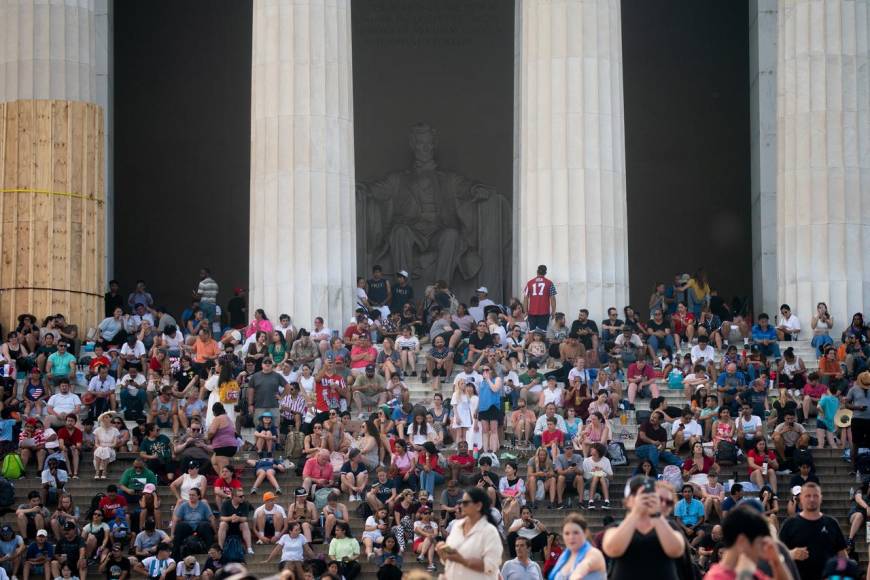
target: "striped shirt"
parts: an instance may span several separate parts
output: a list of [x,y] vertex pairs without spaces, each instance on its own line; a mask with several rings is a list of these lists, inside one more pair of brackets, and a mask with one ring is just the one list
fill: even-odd
[[216,303],[219,287],[217,283],[210,277],[206,277],[200,281],[197,291],[200,297],[200,301],[213,304]]
[[295,398],[291,395],[288,394],[280,400],[281,415],[289,420],[295,412],[305,416],[307,410],[307,402],[305,398],[302,394],[298,394]]

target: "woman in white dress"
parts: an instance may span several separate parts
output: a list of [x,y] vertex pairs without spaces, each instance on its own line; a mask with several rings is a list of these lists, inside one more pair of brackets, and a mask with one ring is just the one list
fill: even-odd
[[[209,392],[206,408],[207,409],[204,427],[207,431],[214,417],[213,408],[214,403],[221,402],[224,406],[227,415],[232,425],[236,425],[236,403],[239,401],[222,401],[220,394],[220,386],[231,381],[236,382],[232,375],[232,369],[229,364],[223,365],[220,358],[217,359],[215,367],[204,384],[201,391],[200,398],[204,397],[206,392]],[[239,391],[238,386],[228,390],[235,392],[237,398]]]
[[115,449],[120,438],[120,432],[111,423],[114,413],[110,412],[105,412],[98,417],[99,426],[93,432],[95,443],[94,456],[93,461],[96,473],[94,479],[97,480],[107,480],[106,473],[109,464],[116,460],[116,454]]
[[453,421],[454,439],[456,442],[465,440],[469,429],[475,430],[479,430],[476,419],[477,415],[479,400],[473,381],[466,382],[463,386],[459,380],[454,385],[454,392],[451,399],[451,404],[454,410]]

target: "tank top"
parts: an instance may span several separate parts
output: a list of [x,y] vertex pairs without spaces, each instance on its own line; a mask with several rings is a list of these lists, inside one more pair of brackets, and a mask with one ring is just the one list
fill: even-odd
[[171,414],[172,408],[172,400],[165,402],[158,398],[157,401],[157,413]]
[[22,356],[21,351],[21,349],[20,344],[17,349],[13,349],[10,344],[9,346],[8,344],[8,349],[10,360],[15,361]]
[[190,490],[195,487],[205,491],[207,485],[205,476],[200,475],[193,479],[189,474],[185,473],[179,489],[179,494],[183,500],[188,501]]
[[211,443],[213,448],[230,447],[237,446],[237,443],[235,429],[231,423],[227,422],[227,424],[217,429],[213,435]]
[[628,547],[622,556],[614,559],[610,580],[634,580],[641,577],[647,580],[678,580],[677,571],[675,561],[667,556],[661,548],[655,529],[651,529],[649,533],[643,534],[636,530]]
[[793,362],[789,363],[787,360],[783,359],[783,374],[789,377],[794,377],[800,370],[799,358],[796,356]]
[[[548,580],[568,580],[576,567],[583,561],[592,545],[587,541],[578,551],[576,556],[572,557],[570,550],[564,550],[548,576]],[[595,572],[591,572],[584,577],[585,580],[606,580],[605,574],[599,570]],[[570,559],[574,561],[569,563]]]

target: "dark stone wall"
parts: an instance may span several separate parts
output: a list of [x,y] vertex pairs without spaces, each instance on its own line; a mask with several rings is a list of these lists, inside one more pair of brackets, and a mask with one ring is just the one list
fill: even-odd
[[622,0],[623,68],[631,302],[646,316],[648,300],[656,280],[672,282],[674,273],[706,268],[711,284],[725,298],[735,295],[752,296],[751,262],[748,7],[746,1],[682,0]]
[[157,300],[177,310],[187,305],[198,278],[199,267],[210,267],[221,288],[219,299],[224,306],[235,286],[247,287],[249,202],[252,2],[233,0],[151,0],[147,2],[114,2],[114,94],[115,274],[124,289],[131,289],[137,277],[143,277]]

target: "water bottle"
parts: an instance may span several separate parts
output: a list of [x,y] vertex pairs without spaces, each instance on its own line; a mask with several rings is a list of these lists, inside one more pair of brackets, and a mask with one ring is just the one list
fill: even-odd
[[768,472],[768,463],[766,462],[764,462],[762,466],[762,475],[766,477]]
[[775,385],[777,376],[777,372],[775,370],[771,370],[770,374],[769,387],[771,389],[773,389]]
[[473,457],[476,462],[479,458],[479,449],[477,444],[474,444],[473,449]]

